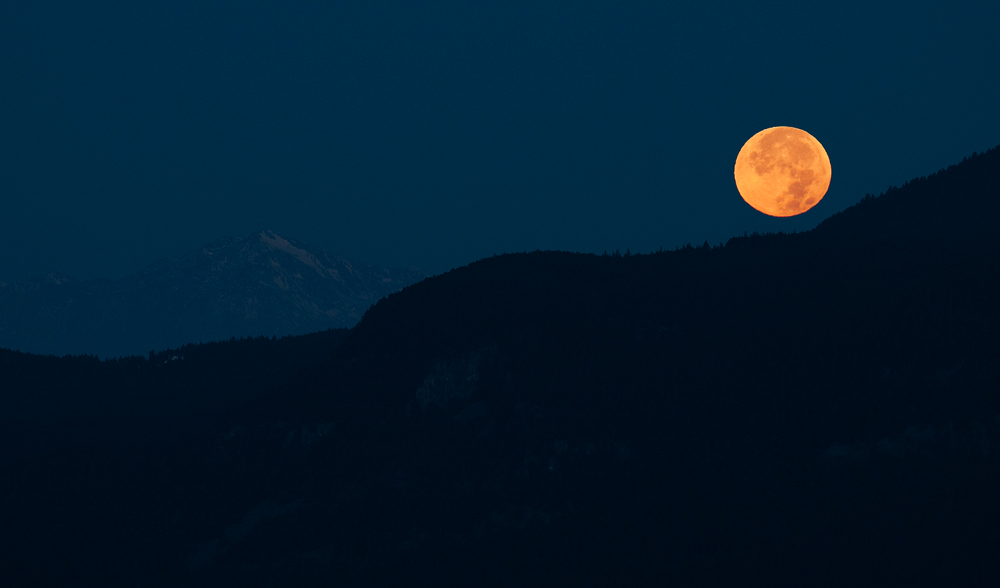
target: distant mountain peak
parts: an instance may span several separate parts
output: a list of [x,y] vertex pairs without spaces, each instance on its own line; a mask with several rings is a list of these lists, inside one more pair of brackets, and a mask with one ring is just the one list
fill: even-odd
[[[274,250],[280,251],[288,254],[296,258],[297,260],[316,271],[318,274],[331,277],[340,280],[339,272],[334,268],[325,266],[318,257],[306,249],[297,246],[290,241],[278,235],[272,231],[266,230],[259,234],[260,242]],[[339,260],[349,269],[352,269],[349,263]]]
[[[415,268],[384,268],[368,264],[354,263],[269,230],[260,230],[244,237],[224,237],[191,252],[160,260],[120,280],[80,282],[54,272],[26,282],[4,285],[0,302],[0,346],[41,353],[96,353],[102,355],[145,353],[150,348],[175,347],[190,342],[228,339],[234,336],[291,335],[355,325],[373,302],[425,277]],[[29,294],[37,291],[47,292],[43,298]]]

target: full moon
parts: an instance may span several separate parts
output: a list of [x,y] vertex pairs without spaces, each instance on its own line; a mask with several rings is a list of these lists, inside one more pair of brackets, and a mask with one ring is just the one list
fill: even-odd
[[734,172],[737,188],[743,199],[752,207],[765,214],[778,217],[794,216],[805,212],[817,204],[825,195],[830,185],[832,170],[829,157],[820,142],[807,132],[796,128],[780,126],[761,130],[747,141],[738,154]]

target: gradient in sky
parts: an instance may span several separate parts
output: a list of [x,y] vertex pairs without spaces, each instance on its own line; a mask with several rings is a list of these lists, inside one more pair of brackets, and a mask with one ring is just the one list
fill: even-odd
[[[192,249],[221,236],[268,228],[352,259],[391,266],[412,264],[435,274],[495,253],[536,249],[645,251],[707,241],[715,244],[744,231],[806,230],[866,195],[930,172],[1000,143],[999,3],[887,2],[829,3],[504,1],[370,2],[151,1],[147,2],[17,0],[0,5],[0,279],[12,280],[54,270],[85,278],[119,276],[159,258]],[[781,125],[802,128],[822,141],[834,166],[828,196],[809,213],[790,219],[767,218],[743,203],[733,183],[733,163],[742,144],[760,129]]]

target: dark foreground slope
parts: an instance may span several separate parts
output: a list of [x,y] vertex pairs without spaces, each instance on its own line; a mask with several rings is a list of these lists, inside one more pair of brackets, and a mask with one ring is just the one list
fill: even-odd
[[[681,585],[992,585],[1000,568],[1000,389],[997,291],[1000,280],[1000,150],[996,149],[839,213],[808,234],[740,237],[722,246],[623,258],[548,252],[493,257],[417,284],[378,302],[328,359],[275,384],[247,382],[246,393],[191,407],[146,436],[145,449],[130,451],[123,418],[100,429],[104,445],[59,441],[23,448],[22,436],[12,435],[2,498],[10,507],[4,527],[18,554],[10,573],[51,580],[86,576],[128,585],[620,585],[675,582]],[[82,422],[79,437],[99,437]]]
[[[161,517],[169,497],[186,488],[202,504],[216,496],[201,464],[202,452],[217,440],[218,415],[261,400],[260,393],[293,379],[306,367],[319,364],[344,342],[346,328],[293,337],[244,339],[188,346],[144,356],[101,361],[92,356],[58,357],[31,355],[0,349],[0,554],[0,584],[7,586],[137,585],[175,585],[170,560],[187,555],[185,534],[199,528],[189,520],[180,535],[164,532]],[[225,497],[210,505],[221,510]]]

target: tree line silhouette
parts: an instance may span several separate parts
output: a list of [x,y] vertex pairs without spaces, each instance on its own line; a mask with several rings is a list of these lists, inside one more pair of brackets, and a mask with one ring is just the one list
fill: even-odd
[[355,328],[294,338],[238,340],[109,361],[0,353],[4,385],[3,492],[13,577],[63,580],[81,573],[110,584],[212,585],[463,583],[733,583],[736,579],[776,585],[938,583],[983,584],[999,572],[1000,402],[997,366],[1000,150],[994,149],[855,205],[805,233],[736,236],[724,244],[642,254],[592,255],[547,251],[494,256],[421,282],[377,302]]

